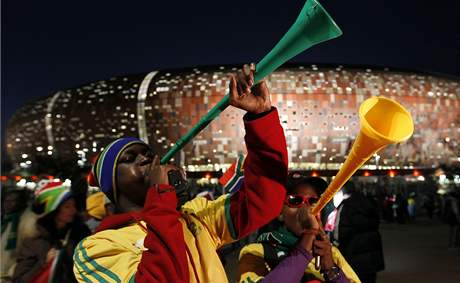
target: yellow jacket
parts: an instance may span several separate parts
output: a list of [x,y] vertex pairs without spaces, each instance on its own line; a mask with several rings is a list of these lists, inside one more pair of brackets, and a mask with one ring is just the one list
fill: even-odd
[[[145,228],[140,224],[135,223],[125,227],[115,230],[106,230],[86,238],[76,248],[74,256],[74,272],[79,282],[134,282],[134,277],[144,249],[143,242],[146,235]],[[216,251],[220,247],[234,240],[230,234],[225,209],[225,203],[230,195],[224,195],[214,201],[210,201],[204,198],[197,198],[185,204],[181,210],[183,217],[179,218],[183,226],[184,236],[187,247],[192,255],[189,259],[190,280],[197,283],[194,271],[195,269],[200,282],[228,282],[224,269]]]

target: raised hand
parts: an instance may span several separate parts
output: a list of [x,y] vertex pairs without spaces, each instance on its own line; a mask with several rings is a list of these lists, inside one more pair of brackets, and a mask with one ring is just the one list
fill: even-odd
[[270,110],[271,106],[270,93],[264,80],[256,85],[254,85],[254,80],[255,64],[243,65],[243,69],[238,72],[238,74],[231,77],[229,87],[230,91],[230,105],[234,106],[238,108],[255,114],[259,114]]

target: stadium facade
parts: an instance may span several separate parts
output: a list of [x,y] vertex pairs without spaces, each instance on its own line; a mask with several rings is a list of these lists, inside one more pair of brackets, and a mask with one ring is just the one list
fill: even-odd
[[[415,125],[415,133],[409,141],[395,146],[390,146],[377,154],[366,164],[368,169],[409,168],[430,168],[442,164],[452,164],[460,161],[460,81],[439,76],[404,71],[336,66],[297,65],[284,66],[267,78],[270,87],[273,104],[277,106],[287,140],[291,169],[337,169],[344,160],[359,130],[358,110],[360,103],[370,96],[383,95],[397,100],[412,113]],[[152,145],[158,155],[162,155],[226,94],[229,75],[238,69],[234,66],[216,66],[174,70],[155,71],[145,74],[120,76],[61,91],[47,97],[29,103],[16,112],[8,123],[6,139],[7,152],[17,168],[33,166],[39,154],[65,160],[74,160],[81,166],[86,164],[108,143],[114,139],[125,136],[136,136]],[[199,135],[174,157],[175,162],[186,167],[188,171],[215,171],[227,166],[235,160],[238,153],[245,151],[242,111],[229,107]]]

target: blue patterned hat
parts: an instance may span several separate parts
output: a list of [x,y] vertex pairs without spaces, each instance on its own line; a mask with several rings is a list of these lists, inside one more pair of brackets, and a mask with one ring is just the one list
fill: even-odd
[[126,148],[134,144],[142,144],[148,146],[146,143],[139,139],[135,138],[121,138],[114,141],[104,148],[104,149],[97,158],[88,177],[88,183],[92,186],[98,186],[101,190],[112,202],[117,203],[116,171],[118,160]]

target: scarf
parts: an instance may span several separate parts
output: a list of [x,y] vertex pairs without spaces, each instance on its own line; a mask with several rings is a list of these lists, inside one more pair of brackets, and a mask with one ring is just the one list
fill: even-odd
[[289,251],[293,249],[297,243],[300,238],[288,230],[282,224],[278,228],[272,231],[261,234],[256,241],[263,244],[265,243],[268,244],[274,248],[277,255],[288,255]]
[[104,218],[97,230],[97,232],[108,229],[115,229],[125,226],[130,223],[144,221],[147,225],[146,229],[147,235],[144,241],[144,246],[149,250],[144,252],[136,274],[136,279],[147,281],[164,282],[189,282],[189,270],[183,231],[182,225],[179,220],[181,214],[176,210],[177,198],[172,186],[166,185],[160,185],[155,188],[149,189],[143,209],[141,211],[118,214]]

